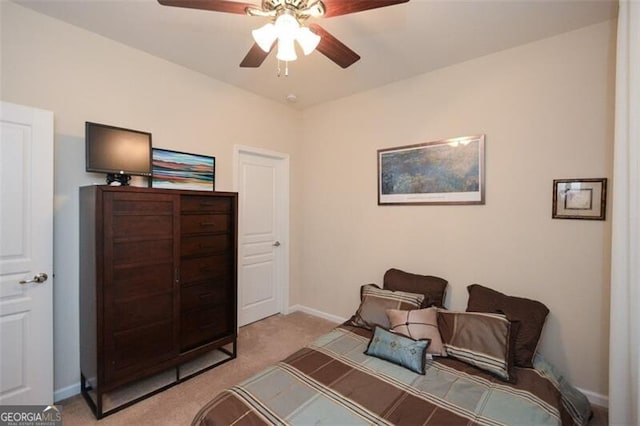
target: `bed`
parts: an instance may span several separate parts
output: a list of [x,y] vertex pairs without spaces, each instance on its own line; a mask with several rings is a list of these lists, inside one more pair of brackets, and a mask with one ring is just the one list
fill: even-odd
[[[537,353],[516,362],[516,355],[524,342],[517,339],[520,332],[525,338],[530,334],[513,313],[505,314],[505,304],[493,309],[501,312],[473,312],[484,296],[491,303],[501,303],[501,296],[513,305],[514,299],[483,287],[470,287],[470,302],[466,312],[450,312],[437,306],[445,299],[441,281],[436,291],[425,292],[423,282],[415,293],[392,290],[385,273],[385,289],[370,285],[361,288],[361,304],[351,319],[285,359],[243,382],[224,391],[204,406],[193,420],[193,425],[224,425],[311,424],[344,425],[358,424],[401,425],[585,425],[592,412],[586,397],[569,384],[559,372]],[[411,300],[421,290],[424,297]],[[417,289],[402,284],[403,289]],[[532,312],[524,312],[531,320]]]

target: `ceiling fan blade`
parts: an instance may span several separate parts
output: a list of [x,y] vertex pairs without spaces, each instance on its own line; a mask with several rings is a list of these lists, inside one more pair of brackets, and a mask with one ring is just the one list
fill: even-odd
[[243,3],[227,0],[157,0],[161,5],[204,10],[240,14],[246,14],[246,8],[256,8],[256,5],[247,3]]
[[258,44],[255,42],[249,51],[240,64],[240,67],[251,68],[256,68],[260,66],[264,61],[273,49],[274,43],[268,53],[261,49]]
[[321,37],[321,39],[316,49],[317,50],[344,69],[348,67],[360,59],[360,56],[337,39],[323,28],[316,24],[310,24],[309,27],[312,31]]
[[322,0],[325,6],[325,10],[324,17],[330,17],[344,15],[358,12],[366,10],[390,6],[407,2],[410,0],[351,0],[347,1],[343,0]]

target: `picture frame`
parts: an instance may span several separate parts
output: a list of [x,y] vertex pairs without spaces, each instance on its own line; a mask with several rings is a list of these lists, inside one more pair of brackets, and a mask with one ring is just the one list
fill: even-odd
[[149,186],[155,188],[215,191],[215,157],[206,155],[196,154],[158,148],[152,148],[152,176],[149,180]]
[[458,137],[423,143],[378,150],[378,205],[468,205],[485,204],[485,134]]
[[557,219],[606,220],[606,208],[607,178],[586,178],[584,179],[557,179],[553,181],[553,191],[552,218]]

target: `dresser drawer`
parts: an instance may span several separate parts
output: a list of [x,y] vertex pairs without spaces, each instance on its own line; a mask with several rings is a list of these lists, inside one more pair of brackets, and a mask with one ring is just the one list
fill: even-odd
[[230,319],[230,311],[228,307],[223,305],[219,305],[206,309],[185,313],[181,316],[180,339],[180,346],[182,351],[188,350],[207,343],[223,336],[233,334],[233,325]]
[[227,275],[230,273],[231,261],[231,257],[227,254],[222,255],[218,255],[202,257],[190,259],[183,259],[181,266],[181,281],[183,285],[200,281],[212,280],[218,278],[222,275]]
[[181,199],[181,212],[214,212],[231,213],[231,203],[232,199],[229,197],[201,196],[183,196]]
[[184,234],[211,233],[222,232],[226,232],[230,230],[231,216],[226,214],[210,214],[181,215],[181,233]]
[[231,236],[228,234],[223,234],[219,235],[211,235],[195,236],[181,237],[181,256],[202,255],[228,251],[231,247]]
[[230,280],[228,276],[224,276],[218,279],[191,286],[182,287],[180,300],[181,310],[183,313],[192,310],[206,308],[214,305],[218,305],[229,301],[229,288]]

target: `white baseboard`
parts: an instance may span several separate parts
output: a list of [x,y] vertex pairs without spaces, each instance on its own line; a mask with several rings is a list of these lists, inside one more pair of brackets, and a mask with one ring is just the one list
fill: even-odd
[[333,322],[340,323],[344,322],[349,318],[344,318],[331,314],[326,313],[322,311],[307,307],[307,306],[296,304],[298,305],[293,305],[288,308],[288,313],[298,311],[302,312],[318,317],[326,319]]
[[[338,323],[344,323],[347,319],[312,308],[298,304],[290,306],[287,313],[298,311],[329,320]],[[590,403],[602,407],[608,408],[608,396],[594,392],[578,388],[576,388],[586,396]]]
[[76,383],[76,384],[69,386],[60,389],[54,390],[54,400],[57,404],[58,402],[76,395],[81,393],[81,387],[80,383]]
[[598,406],[608,408],[609,403],[608,396],[579,388],[576,388],[586,396],[590,403]]

